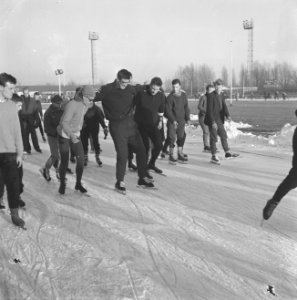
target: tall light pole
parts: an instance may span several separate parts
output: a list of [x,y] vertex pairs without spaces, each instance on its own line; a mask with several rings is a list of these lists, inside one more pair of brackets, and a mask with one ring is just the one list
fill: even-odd
[[247,75],[248,85],[251,86],[252,84],[252,78],[253,60],[253,32],[254,24],[253,19],[249,20],[244,20],[243,22],[243,26],[244,30],[248,30],[248,44],[247,63]]
[[96,67],[97,62],[96,57],[96,52],[95,41],[99,39],[99,36],[97,32],[89,32],[89,39],[91,42],[91,57],[92,75],[92,85],[94,85],[96,77],[96,73],[97,65]]
[[63,70],[62,69],[58,69],[56,70],[55,71],[55,75],[58,76],[59,90],[59,94],[61,97],[61,75],[63,74]]
[[233,55],[232,40],[230,40],[230,104],[232,107],[233,98],[232,94],[233,90]]

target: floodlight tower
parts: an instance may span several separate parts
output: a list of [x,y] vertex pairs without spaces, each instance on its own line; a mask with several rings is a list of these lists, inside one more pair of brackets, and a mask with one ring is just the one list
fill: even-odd
[[91,57],[92,75],[92,84],[93,86],[96,78],[97,80],[96,75],[97,65],[96,52],[95,41],[99,39],[99,36],[97,32],[89,32],[89,39],[91,42]]
[[250,87],[252,84],[252,79],[253,61],[253,32],[254,24],[253,19],[249,20],[244,20],[243,22],[243,26],[244,30],[248,30],[248,44],[247,63],[247,77],[248,83],[247,83]]

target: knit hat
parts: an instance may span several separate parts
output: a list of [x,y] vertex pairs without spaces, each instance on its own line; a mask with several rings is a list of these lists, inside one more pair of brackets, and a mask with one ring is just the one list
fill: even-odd
[[58,95],[56,95],[51,98],[51,102],[57,104],[61,104],[63,101],[63,99]]
[[86,98],[93,99],[95,96],[95,91],[93,87],[94,86],[89,85],[85,85],[84,87],[83,85],[83,96],[88,97]]

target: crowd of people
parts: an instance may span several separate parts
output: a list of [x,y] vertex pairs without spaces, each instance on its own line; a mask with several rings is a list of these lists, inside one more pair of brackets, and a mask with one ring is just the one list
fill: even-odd
[[[189,158],[183,151],[186,138],[185,126],[190,123],[190,114],[187,95],[183,90],[179,79],[173,79],[172,84],[172,91],[166,96],[162,87],[162,80],[158,77],[152,78],[149,84],[141,85],[135,85],[131,83],[133,73],[123,68],[118,72],[114,81],[103,86],[97,91],[90,85],[78,87],[73,98],[69,101],[64,101],[60,95],[54,95],[51,99],[51,104],[43,115],[39,93],[34,93],[34,98],[30,97],[28,88],[23,88],[23,94],[20,98],[15,92],[17,81],[13,76],[5,73],[0,74],[0,209],[5,207],[3,200],[4,186],[6,186],[8,203],[12,221],[15,225],[23,227],[25,223],[20,217],[18,213],[19,208],[24,207],[25,203],[20,196],[23,190],[22,176],[23,178],[22,158],[24,153],[31,154],[30,135],[34,149],[42,154],[35,129],[39,128],[42,139],[49,144],[50,156],[39,170],[46,181],[51,181],[50,170],[54,166],[59,183],[58,191],[61,195],[65,194],[67,178],[66,173],[71,171],[69,167],[69,160],[76,163],[76,180],[75,189],[81,193],[87,193],[87,189],[82,183],[83,172],[88,163],[89,147],[90,141],[95,154],[95,159],[98,165],[103,166],[100,159],[99,126],[103,129],[105,137],[110,133],[116,152],[116,175],[115,190],[121,193],[126,194],[125,177],[127,165],[138,173],[137,186],[145,188],[155,188],[153,173],[162,174],[163,170],[156,165],[158,157],[164,158],[168,155],[169,164],[187,163]],[[219,78],[212,84],[207,85],[205,94],[201,96],[198,106],[199,114],[199,122],[203,132],[203,151],[211,153],[211,163],[220,164],[216,147],[217,139],[219,135],[226,158],[238,157],[237,153],[232,153],[228,145],[224,122],[231,119],[225,100],[222,94],[222,82]],[[266,205],[272,205],[270,215],[284,193],[277,193],[282,195],[276,196]],[[283,184],[288,191],[292,186],[291,177],[295,174],[294,167],[288,183]],[[166,121],[167,134],[165,139],[164,117]],[[265,219],[269,218],[266,207],[264,214]],[[98,106],[95,102],[101,102],[103,110]],[[136,166],[133,162],[134,153],[136,158]]]

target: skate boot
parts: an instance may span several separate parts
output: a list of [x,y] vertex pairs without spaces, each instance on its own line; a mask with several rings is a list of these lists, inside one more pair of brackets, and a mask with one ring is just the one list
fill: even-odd
[[42,135],[42,138],[43,142],[46,142],[46,139],[44,135]]
[[82,184],[77,182],[75,186],[75,190],[80,191],[82,193],[87,193],[87,191],[82,185]]
[[75,163],[75,156],[71,155],[70,158],[70,162]]
[[175,165],[177,161],[177,160],[173,155],[174,148],[170,148],[169,155],[169,163]]
[[163,160],[166,156],[166,153],[165,152],[161,152],[160,156]]
[[45,180],[49,182],[51,179],[49,172],[49,170],[45,168],[42,168],[39,170],[42,175],[43,176]]
[[115,184],[115,190],[120,193],[122,194],[126,194],[126,192],[125,183],[122,181],[117,181]]
[[99,157],[99,154],[96,154],[95,157],[97,163],[99,167],[102,167],[102,162]]
[[15,209],[10,209],[11,213],[11,219],[13,224],[19,227],[24,227],[25,223],[23,219],[20,218],[18,212],[18,208],[13,208]]
[[60,184],[58,192],[63,195],[65,194],[66,185],[65,180],[66,179],[61,180],[63,179],[60,179]]
[[278,203],[273,201],[273,199],[269,199],[271,200],[268,200],[266,205],[263,210],[263,216],[264,220],[268,220],[271,216],[275,208],[277,207]]
[[228,152],[225,153],[225,158],[228,159],[232,158],[236,158],[240,156],[239,154]]
[[210,162],[214,164],[220,165],[220,161],[218,157],[216,155],[212,155]]
[[187,163],[188,160],[187,159],[183,154],[178,153],[178,162],[183,163]]
[[84,156],[84,166],[87,166],[88,162],[88,156],[86,153]]
[[149,170],[153,170],[155,172],[159,174],[162,174],[164,172],[162,170],[155,166],[155,164],[148,164],[148,168]]
[[143,178],[139,178],[138,181],[138,187],[147,188],[153,188],[155,187],[153,183],[148,179],[150,178],[145,177]]
[[137,171],[137,166],[131,161],[133,160],[129,160],[128,165],[129,170],[132,171]]
[[55,169],[56,173],[56,177],[59,181],[60,179],[59,168],[57,168]]
[[203,152],[208,153],[212,152],[211,151],[210,147],[209,146],[205,146]]

